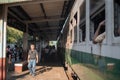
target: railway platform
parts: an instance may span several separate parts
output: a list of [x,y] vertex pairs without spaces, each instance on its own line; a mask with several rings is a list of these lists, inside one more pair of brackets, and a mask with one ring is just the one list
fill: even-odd
[[63,66],[58,62],[54,63],[42,63],[37,65],[36,68],[36,75],[34,76],[30,75],[28,70],[26,70],[22,72],[18,73],[13,71],[9,71],[7,74],[7,80],[68,80],[68,78],[65,71],[64,70]]

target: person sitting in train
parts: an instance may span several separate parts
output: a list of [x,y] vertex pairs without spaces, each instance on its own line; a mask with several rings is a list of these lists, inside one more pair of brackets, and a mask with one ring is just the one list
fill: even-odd
[[100,22],[98,27],[93,38],[93,42],[94,44],[101,43],[102,43],[102,42],[105,38],[106,33],[105,30],[105,20],[101,21],[103,22]]

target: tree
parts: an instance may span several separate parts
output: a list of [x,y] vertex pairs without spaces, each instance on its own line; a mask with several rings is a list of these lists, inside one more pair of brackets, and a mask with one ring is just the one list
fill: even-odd
[[8,26],[7,29],[7,43],[9,43],[10,45],[10,43],[14,44],[18,44],[22,43],[23,33],[23,32],[14,28]]

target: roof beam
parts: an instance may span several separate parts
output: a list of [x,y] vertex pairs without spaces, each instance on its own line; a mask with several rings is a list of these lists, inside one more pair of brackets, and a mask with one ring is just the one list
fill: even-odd
[[48,18],[46,19],[37,19],[24,21],[24,22],[29,24],[30,23],[35,23],[44,22],[57,21],[64,20],[66,18]]
[[20,16],[19,16],[17,12],[12,9],[14,8],[8,8],[8,11],[12,12],[12,13],[18,17],[20,17],[18,18],[22,20],[24,19]]
[[16,19],[25,24],[23,21],[24,20],[22,20],[17,16],[9,10],[8,9],[8,13],[15,17]]
[[[43,3],[40,3],[40,6],[44,15],[44,18],[47,19],[47,16],[44,8]],[[49,28],[49,24],[47,20],[47,24]]]
[[35,0],[37,1],[32,0],[30,1],[22,2],[9,4],[7,6],[9,7],[14,6],[27,5],[32,4],[36,4],[45,3],[52,2],[65,1],[71,1],[69,0]]
[[27,12],[20,6],[15,7],[19,10],[22,15],[26,17],[25,21],[26,20],[31,20],[30,16],[27,14]]
[[[31,20],[30,16],[26,13],[28,12],[24,12],[26,11],[20,6],[17,6],[17,10],[18,8],[19,10],[22,14],[22,15],[26,16],[26,18],[27,20]],[[35,24],[31,24],[33,25],[37,27],[39,27]]]
[[56,33],[58,33],[58,31],[56,32],[41,32],[41,34],[45,34],[49,36],[52,34],[56,35],[57,37]]
[[42,3],[40,3],[41,8],[43,12],[45,18],[47,18],[46,13],[44,7]]
[[44,30],[51,29],[59,29],[61,27],[46,27],[44,28],[40,28],[40,30]]
[[59,25],[58,27],[45,27],[41,28],[41,27],[38,29],[32,29],[35,31],[45,30],[49,30],[47,29],[51,30],[60,29]]

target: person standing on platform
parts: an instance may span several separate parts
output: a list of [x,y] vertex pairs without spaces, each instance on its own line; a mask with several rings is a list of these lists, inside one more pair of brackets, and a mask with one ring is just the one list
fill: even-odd
[[35,51],[35,46],[36,45],[32,44],[31,43],[30,48],[28,55],[28,68],[30,72],[30,75],[35,76],[35,71],[36,63],[38,63],[38,53],[36,49]]
[[12,54],[10,50],[10,46],[7,46],[6,50],[7,60],[7,73],[10,69],[11,61],[11,56]]

